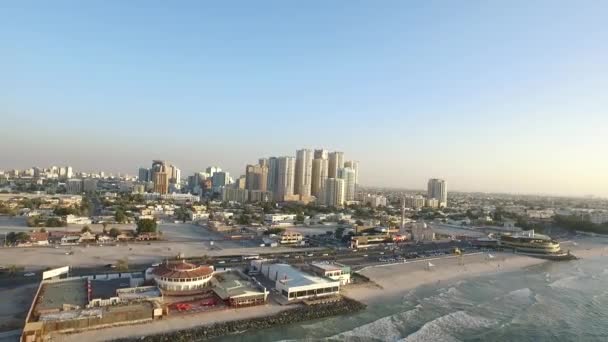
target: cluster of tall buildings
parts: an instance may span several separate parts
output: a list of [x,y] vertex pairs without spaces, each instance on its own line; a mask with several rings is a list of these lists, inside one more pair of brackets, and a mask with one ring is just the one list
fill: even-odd
[[153,160],[151,168],[140,168],[138,174],[139,181],[144,182],[153,182],[153,191],[160,194],[166,194],[180,189],[181,177],[181,170],[174,165],[168,162],[160,160]]
[[229,172],[223,170],[217,166],[210,166],[205,169],[205,171],[197,172],[187,178],[187,187],[189,191],[197,195],[201,195],[213,192],[219,193],[223,187],[233,183],[233,180],[230,176]]
[[246,166],[245,175],[240,177],[231,188],[224,191],[224,200],[239,200],[260,201],[272,199],[276,201],[295,201],[308,202],[315,201],[330,206],[341,206],[350,201],[354,201],[356,189],[358,185],[358,174],[359,164],[355,161],[345,161],[343,152],[332,152],[322,149],[313,150],[307,149],[296,150],[295,157],[291,156],[273,157],[259,159],[258,164],[250,164]]
[[72,178],[74,175],[73,168],[70,166],[66,166],[60,167],[56,166],[52,166],[48,168],[33,167],[28,169],[21,170],[15,169],[5,172],[6,175],[11,178],[34,178],[39,179],[39,178],[64,180]]
[[[243,202],[278,201],[298,201],[306,203],[313,201],[329,206],[342,206],[350,201],[354,201],[359,179],[359,162],[345,159],[343,152],[332,152],[322,149],[313,150],[302,149],[296,151],[295,156],[288,156],[261,158],[256,164],[246,165],[245,174],[235,180],[230,177],[229,173],[216,166],[210,166],[203,172],[197,172],[187,178],[187,190],[195,194],[202,195],[210,193],[220,193],[223,200]],[[139,182],[147,182],[154,193],[165,194],[180,190],[181,172],[176,166],[166,161],[154,160],[151,168],[139,168]]]

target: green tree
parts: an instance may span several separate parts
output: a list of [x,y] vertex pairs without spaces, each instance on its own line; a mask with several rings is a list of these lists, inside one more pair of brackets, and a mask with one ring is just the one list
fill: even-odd
[[265,235],[277,234],[277,235],[281,233],[286,229],[283,228],[270,228],[265,231],[264,234]]
[[246,214],[242,214],[238,217],[237,222],[238,224],[245,225],[250,225],[251,223],[251,216]]
[[121,208],[120,208],[116,210],[114,217],[117,223],[122,223],[126,222],[127,218],[127,217],[124,210]]
[[57,216],[77,215],[79,214],[79,211],[73,208],[58,208],[54,209],[54,214]]
[[127,258],[121,258],[123,259],[119,259],[116,264],[116,269],[119,271],[127,271],[129,268],[129,266]]
[[55,217],[51,217],[46,220],[45,225],[47,227],[63,227],[67,226],[67,222],[64,221],[59,218]]
[[295,221],[298,223],[303,223],[305,219],[305,217],[302,213],[298,213],[295,218]]
[[114,238],[115,238],[119,235],[121,234],[120,230],[115,227],[112,227],[109,231],[109,235]]
[[186,221],[189,217],[188,211],[184,208],[182,206],[175,211],[175,217],[185,223]]
[[16,265],[12,264],[7,267],[8,273],[11,277],[16,275],[20,268]]
[[335,238],[339,240],[342,239],[345,229],[344,227],[337,227],[335,231]]
[[137,225],[137,229],[136,227],[137,234],[148,233],[155,233],[157,229],[157,224],[155,220],[153,219],[140,219],[142,220],[138,220]]
[[81,229],[81,233],[90,232],[91,232],[91,228],[87,225],[86,225]]

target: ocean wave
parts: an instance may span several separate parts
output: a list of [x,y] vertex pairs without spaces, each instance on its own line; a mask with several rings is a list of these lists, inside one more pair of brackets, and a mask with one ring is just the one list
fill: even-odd
[[413,342],[436,341],[454,342],[459,341],[453,334],[467,330],[472,330],[488,328],[498,324],[498,321],[481,317],[470,315],[464,311],[457,311],[437,318],[424,324],[420,329],[404,338],[399,342]]
[[520,289],[514,290],[509,292],[506,296],[506,297],[515,298],[527,299],[531,297],[532,293],[532,290],[528,288],[522,288]]
[[579,290],[583,284],[582,279],[584,278],[580,276],[570,276],[568,277],[562,278],[555,281],[547,285],[550,287],[555,288],[559,288],[572,289]]
[[344,340],[355,341],[359,340],[364,341],[397,341],[402,337],[402,333],[397,328],[421,312],[418,306],[416,308],[389,316],[384,317],[370,323],[357,327],[352,330],[341,333],[327,338],[329,340]]

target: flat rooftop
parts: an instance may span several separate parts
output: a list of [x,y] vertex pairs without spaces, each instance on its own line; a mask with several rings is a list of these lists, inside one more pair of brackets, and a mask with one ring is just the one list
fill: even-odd
[[345,266],[328,263],[312,263],[311,265],[318,268],[322,269],[326,271],[341,271]]
[[99,279],[91,280],[92,299],[108,299],[112,297],[117,297],[116,291],[119,289],[126,288],[130,287],[130,278],[116,278],[114,279],[107,279],[101,280]]
[[220,273],[216,273],[214,277],[217,282],[217,286],[214,287],[214,290],[219,297],[223,299],[249,295],[257,295],[264,294],[264,292],[248,279],[244,278],[236,272],[224,272]]
[[71,280],[43,284],[42,288],[37,300],[36,311],[50,310],[57,309],[62,309],[64,304],[75,306],[82,308],[88,303],[87,298],[86,283],[85,279],[75,279]]
[[155,286],[147,286],[143,287],[138,287],[125,289],[121,289],[117,290],[118,296],[122,299],[131,300],[151,298],[155,298],[162,297],[162,294],[159,288]]
[[270,272],[268,273],[273,274],[278,273],[277,281],[285,282],[288,286],[293,287],[299,287],[303,286],[325,284],[336,283],[336,281],[329,280],[313,275],[303,272],[287,264],[273,264],[269,266]]

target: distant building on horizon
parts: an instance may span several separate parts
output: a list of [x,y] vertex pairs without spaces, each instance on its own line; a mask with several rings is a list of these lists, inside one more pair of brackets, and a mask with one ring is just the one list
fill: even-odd
[[278,169],[277,186],[274,192],[275,200],[282,201],[291,198],[294,194],[294,188],[295,157],[284,156],[278,158]]
[[66,183],[66,192],[69,194],[81,194],[83,191],[83,184],[82,179],[69,179]]
[[344,193],[345,201],[354,201],[355,197],[356,181],[355,183],[356,175],[355,170],[349,167],[345,167],[338,170],[338,178],[344,180]]
[[263,191],[267,191],[268,173],[268,167],[265,165],[247,165],[246,169],[245,182],[245,188],[250,191],[255,190]]
[[446,181],[442,179],[433,178],[429,179],[427,187],[427,198],[430,199],[434,198],[439,200],[439,207],[447,207],[447,186]]
[[158,160],[154,160],[152,166],[151,170],[152,176],[152,180],[154,184],[154,192],[161,194],[168,194],[169,184],[169,179],[168,168],[166,162]]
[[344,167],[353,169],[355,173],[355,191],[358,189],[359,185],[359,163],[360,162],[351,160],[349,161],[345,161],[344,163]]
[[345,183],[344,179],[332,178],[327,178],[325,180],[321,195],[321,203],[327,206],[334,207],[343,207],[345,200]]
[[337,178],[338,176],[338,171],[339,169],[344,167],[344,153],[342,152],[332,152],[328,154],[328,162],[329,160],[328,169],[328,177],[331,178]]
[[321,195],[325,180],[328,178],[328,159],[324,158],[315,158],[312,163],[311,190],[311,195],[319,198]]
[[310,197],[311,195],[312,165],[313,163],[313,151],[309,149],[302,149],[296,151],[294,193],[303,197]]
[[152,181],[151,176],[151,170],[147,168],[144,167],[140,167],[138,171],[138,180],[141,182],[147,182]]

